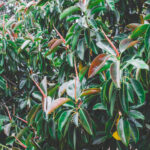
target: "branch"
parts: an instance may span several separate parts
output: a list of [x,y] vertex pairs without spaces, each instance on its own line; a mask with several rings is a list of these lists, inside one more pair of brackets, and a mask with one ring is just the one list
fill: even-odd
[[102,32],[104,35],[106,39],[109,43],[116,53],[117,55],[117,57],[119,57],[119,53],[117,49],[111,41],[107,36],[102,28],[101,27]]

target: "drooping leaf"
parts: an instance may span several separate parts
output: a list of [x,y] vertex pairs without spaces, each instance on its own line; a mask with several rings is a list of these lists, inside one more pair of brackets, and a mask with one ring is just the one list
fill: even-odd
[[144,115],[140,112],[135,110],[130,110],[129,115],[129,116],[134,118],[135,119],[139,119],[144,120],[145,119]]
[[93,134],[91,126],[90,122],[91,123],[90,121],[89,123],[89,116],[87,112],[85,112],[85,110],[81,108],[79,110],[80,122],[84,129],[91,135]]
[[80,59],[83,60],[84,60],[85,51],[85,47],[84,44],[85,46],[84,41],[83,39],[81,40],[79,40],[77,47],[77,53]]
[[139,139],[139,131],[137,127],[134,125],[136,124],[130,123],[130,132],[133,139],[135,143],[137,143]]
[[58,128],[61,132],[62,130],[63,129],[65,125],[68,120],[69,117],[72,111],[72,110],[67,111],[69,110],[65,111],[64,111],[59,118],[58,124]]
[[101,103],[97,103],[97,104],[93,106],[93,110],[107,110],[106,106],[105,106]]
[[110,74],[113,81],[117,87],[118,88],[120,88],[120,61],[117,60],[117,61],[112,64],[110,68]]
[[101,54],[97,56],[92,62],[89,69],[88,76],[90,78],[94,76],[105,64],[105,63],[109,58],[110,56],[106,54]]
[[145,37],[145,46],[147,49],[148,51],[150,48],[150,24],[146,32]]
[[135,92],[138,97],[139,100],[141,104],[143,104],[145,100],[145,93],[143,87],[140,82],[134,79],[130,79],[130,81]]
[[123,119],[122,117],[119,121],[118,125],[117,126],[117,130],[118,134],[121,139],[121,141],[122,141],[124,145],[128,146],[130,137],[129,124],[129,122],[128,121]]
[[138,69],[144,69],[149,70],[149,67],[143,60],[139,59],[131,59],[128,61],[126,62],[134,66]]

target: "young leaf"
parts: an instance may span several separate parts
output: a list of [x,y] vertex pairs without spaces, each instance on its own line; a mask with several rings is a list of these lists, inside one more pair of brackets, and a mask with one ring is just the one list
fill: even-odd
[[57,99],[52,101],[52,102],[49,109],[48,110],[48,114],[50,114],[54,111],[59,107],[65,103],[71,100],[68,98],[59,98]]
[[106,54],[101,54],[97,56],[93,61],[90,66],[88,74],[88,78],[90,78],[94,76],[105,64],[105,63],[109,58],[110,56]]
[[134,41],[130,39],[125,39],[121,41],[119,47],[120,52],[122,53],[127,49],[133,46],[138,43],[138,40]]

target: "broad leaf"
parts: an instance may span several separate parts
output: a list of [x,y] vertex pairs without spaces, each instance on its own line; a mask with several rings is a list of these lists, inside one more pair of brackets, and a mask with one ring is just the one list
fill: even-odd
[[118,134],[121,139],[121,140],[123,143],[124,144],[127,146],[128,146],[130,137],[129,122],[128,121],[123,119],[122,117],[119,121],[118,125],[117,126],[117,130]]
[[147,29],[149,25],[150,24],[143,24],[145,25],[141,25],[136,28],[133,32],[130,37],[132,38],[130,39],[135,39],[139,37],[139,36],[143,36]]
[[122,53],[127,49],[133,46],[138,43],[138,40],[134,41],[130,39],[125,39],[121,41],[119,47],[120,52]]
[[105,64],[107,60],[108,60],[110,56],[106,54],[101,54],[99,55],[95,58],[91,64],[89,69],[88,76],[90,78],[94,76]]
[[134,79],[130,79],[130,81],[135,92],[138,97],[139,100],[142,105],[145,101],[145,93],[143,87],[140,82]]
[[64,111],[59,118],[58,124],[58,128],[61,132],[64,127],[66,123],[67,122],[70,115],[72,111],[72,110],[68,111]]
[[117,61],[112,64],[110,68],[110,74],[113,81],[117,87],[118,88],[120,88],[120,61],[117,60]]
[[52,101],[52,102],[48,110],[48,114],[50,114],[54,111],[59,107],[65,103],[71,100],[68,98],[59,98],[57,99]]
[[88,113],[83,109],[81,107],[79,110],[80,122],[84,129],[91,135],[93,134],[91,126],[90,122],[91,123],[90,121],[89,123],[90,119]]

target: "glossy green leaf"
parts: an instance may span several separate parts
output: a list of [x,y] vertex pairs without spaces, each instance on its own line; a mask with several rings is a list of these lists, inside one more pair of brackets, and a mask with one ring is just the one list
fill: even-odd
[[113,81],[117,87],[118,88],[120,88],[120,61],[117,60],[117,61],[112,64],[110,68],[110,74]]
[[130,37],[132,38],[130,39],[135,39],[139,37],[139,36],[143,36],[147,29],[149,25],[147,24],[143,24],[145,25],[141,25],[136,28],[133,32]]
[[148,51],[150,48],[150,24],[146,32],[145,37],[145,46],[147,49]]
[[68,8],[63,11],[60,16],[60,20],[61,20],[75,12],[79,11],[81,9],[77,6],[72,6]]
[[97,103],[97,104],[93,106],[93,110],[107,110],[107,108],[101,103]]
[[122,141],[124,145],[128,146],[130,137],[129,122],[128,121],[123,119],[122,117],[119,121],[118,125],[117,126],[118,135],[120,136],[121,140]]
[[137,127],[132,123],[130,123],[130,132],[133,139],[136,144],[139,140],[139,131]]
[[84,129],[91,135],[93,134],[91,126],[91,124],[89,123],[92,123],[88,121],[91,121],[89,119],[89,115],[88,114],[84,109],[80,108],[79,111],[80,122]]
[[85,46],[83,38],[82,40],[79,40],[77,47],[77,53],[80,59],[83,60],[84,60],[85,50]]
[[144,120],[145,119],[144,115],[140,112],[135,110],[130,110],[129,115],[129,116],[134,118],[135,119],[139,119]]
[[149,14],[145,16],[144,19],[145,20],[150,20],[150,14]]
[[72,111],[71,110],[69,111],[64,111],[59,118],[58,123],[58,128],[61,132],[64,127],[66,123],[67,122],[70,115]]
[[130,81],[135,92],[138,97],[138,98],[140,102],[140,103],[144,103],[145,101],[145,93],[143,87],[140,82],[134,79],[130,79]]

